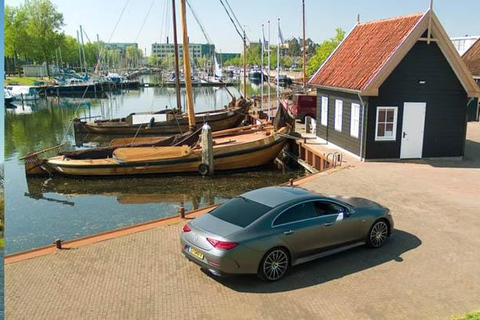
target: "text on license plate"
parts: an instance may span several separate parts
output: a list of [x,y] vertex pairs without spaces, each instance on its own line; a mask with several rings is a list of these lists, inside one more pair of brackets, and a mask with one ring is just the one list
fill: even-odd
[[196,257],[200,259],[203,259],[204,257],[203,253],[200,252],[194,248],[190,247],[188,249],[189,253],[190,253]]

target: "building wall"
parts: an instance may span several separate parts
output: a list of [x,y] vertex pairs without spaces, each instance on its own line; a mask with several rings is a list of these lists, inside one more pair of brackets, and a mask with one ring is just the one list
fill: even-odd
[[[408,102],[426,102],[426,110],[423,149],[422,157],[454,157],[463,155],[466,130],[467,95],[463,87],[436,43],[418,42],[401,62],[380,88],[378,97],[371,97],[369,100],[365,158],[372,159],[399,158],[402,138],[403,112],[403,103]],[[396,141],[375,141],[376,111],[377,106],[398,106]],[[425,81],[425,84],[420,84],[419,81]]]
[[479,103],[478,98],[474,98],[470,100],[469,99],[469,103],[467,107],[468,119],[468,121],[479,121]]
[[[361,133],[363,132],[362,117],[363,107],[358,95],[329,90],[317,89],[317,112],[316,121],[317,125],[316,132],[317,136],[346,150],[360,156]],[[359,134],[358,138],[352,137],[350,133],[351,125],[351,107],[352,103],[360,104],[360,113]],[[343,101],[342,124],[342,128],[341,132],[335,130],[335,100],[339,100]],[[328,97],[328,117],[327,126],[322,125],[322,97]]]

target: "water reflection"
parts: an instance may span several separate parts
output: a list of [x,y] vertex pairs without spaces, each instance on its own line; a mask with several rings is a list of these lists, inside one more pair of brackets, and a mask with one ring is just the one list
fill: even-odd
[[[285,177],[281,175],[272,167],[268,167],[261,171],[247,172],[237,172],[229,174],[222,174],[207,178],[196,176],[133,177],[116,179],[75,179],[60,177],[49,178],[27,177],[27,191],[24,195],[32,199],[49,201],[71,206],[75,206],[75,197],[96,196],[114,197],[119,204],[176,203],[186,203],[193,209],[197,209],[202,205],[212,205],[220,199],[229,199],[247,190],[255,189],[266,185],[263,179],[280,184],[285,181]],[[236,183],[231,183],[233,178]]]

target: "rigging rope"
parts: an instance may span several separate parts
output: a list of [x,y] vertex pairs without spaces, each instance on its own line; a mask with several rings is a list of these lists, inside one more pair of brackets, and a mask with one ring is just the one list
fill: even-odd
[[198,24],[200,28],[203,33],[206,40],[209,45],[210,43],[211,45],[212,41],[210,37],[206,31],[203,25],[199,19],[189,0],[186,0],[186,2],[191,11],[191,12]]
[[[235,20],[242,30],[242,32],[244,32],[243,27],[242,29],[241,24],[237,18],[234,11],[233,10],[230,5],[228,1],[229,0],[225,0],[225,1],[233,16]],[[245,36],[248,41],[249,43],[250,41],[248,37],[249,36]]]
[[240,24],[237,28],[237,25],[232,18],[228,10],[224,4],[222,0],[220,0],[220,2],[225,10],[227,14],[230,19],[230,20],[234,26],[236,31],[242,39],[243,41],[243,36],[241,32],[237,29],[240,28],[244,33],[244,31]]
[[137,42],[139,36],[147,20],[153,6],[155,2],[155,0],[152,0],[152,1],[146,15],[140,28],[138,32],[134,42]]

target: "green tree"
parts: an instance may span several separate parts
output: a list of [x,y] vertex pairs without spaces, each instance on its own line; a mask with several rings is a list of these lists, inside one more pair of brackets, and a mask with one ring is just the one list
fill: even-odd
[[48,0],[26,0],[25,5],[27,21],[26,29],[29,36],[29,44],[32,50],[32,57],[37,61],[42,61],[46,63],[47,69],[47,75],[50,77],[49,65],[55,55],[55,51],[62,43],[64,36],[60,29],[64,26],[63,15],[62,13],[57,12],[56,7]]
[[326,40],[317,46],[315,50],[315,54],[308,60],[306,70],[307,75],[309,76],[316,72],[323,63],[335,49],[340,43],[343,39],[345,35],[345,31],[337,27],[336,32],[336,36],[330,39]]
[[152,66],[158,66],[158,65],[160,61],[160,60],[156,55],[152,54],[148,57],[148,64]]
[[111,68],[115,69],[115,68],[119,67],[121,58],[121,53],[119,49],[115,49],[117,50],[106,50],[104,54],[107,68]]
[[237,56],[239,57],[232,58],[225,61],[224,61],[223,65],[226,66],[235,66],[239,67],[239,66],[243,65],[243,58],[241,56]]
[[132,67],[134,68],[138,66],[142,57],[143,57],[143,53],[141,49],[138,49],[134,46],[130,46],[126,48],[126,54],[127,66]]
[[65,35],[62,40],[61,44],[59,47],[61,55],[61,59],[63,63],[62,67],[67,68],[71,68],[75,66],[79,66],[79,55],[78,44],[77,40],[73,37],[68,35]]
[[201,69],[206,69],[208,68],[207,64],[208,66],[209,59],[205,55],[198,58],[197,58],[195,62],[197,66]]
[[13,61],[14,71],[17,72],[17,63],[19,55],[27,56],[29,47],[29,36],[26,31],[27,19],[25,7],[21,5],[17,7],[6,5],[4,11],[4,53],[6,58],[11,58]]

